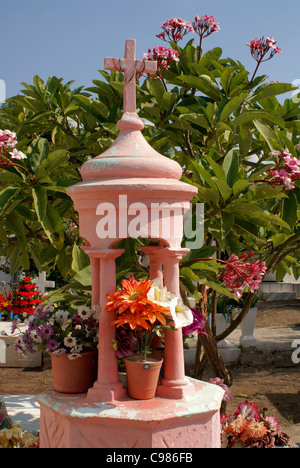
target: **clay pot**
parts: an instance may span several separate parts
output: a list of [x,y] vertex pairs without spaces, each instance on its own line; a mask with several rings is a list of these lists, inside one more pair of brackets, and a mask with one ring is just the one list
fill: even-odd
[[124,359],[127,377],[127,391],[129,396],[134,399],[145,400],[153,398],[155,395],[163,359],[158,356],[148,356],[146,361],[142,361],[137,357]]
[[68,354],[56,355],[58,354],[51,353],[51,359],[54,389],[61,393],[82,393],[87,392],[88,389],[92,387],[97,378],[97,356],[98,354],[96,350],[81,353],[79,358],[73,359],[69,359]]

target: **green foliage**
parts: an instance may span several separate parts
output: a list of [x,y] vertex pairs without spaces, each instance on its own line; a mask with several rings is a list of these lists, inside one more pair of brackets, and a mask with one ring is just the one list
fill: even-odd
[[[272,186],[265,180],[268,169],[275,164],[269,152],[287,147],[295,156],[294,145],[299,142],[300,119],[299,105],[287,98],[283,103],[276,98],[295,89],[292,85],[279,82],[268,83],[265,76],[259,76],[251,82],[247,71],[240,62],[222,56],[222,50],[218,48],[208,51],[198,60],[197,49],[190,40],[184,48],[176,47],[180,54],[180,62],[173,62],[164,75],[167,91],[161,80],[148,77],[137,82],[137,106],[140,117],[145,120],[144,137],[157,151],[179,162],[183,169],[182,180],[197,187],[198,193],[193,202],[204,204],[205,245],[198,251],[191,251],[183,261],[181,272],[182,288],[199,300],[200,295],[195,284],[204,284],[221,294],[232,295],[216,278],[221,268],[217,262],[204,262],[198,259],[210,256],[215,252],[221,257],[253,251],[256,257],[266,261],[270,270],[276,270],[278,279],[291,270],[297,278],[300,274],[299,183],[293,191],[283,191],[282,187]],[[18,268],[57,269],[66,280],[71,276],[71,285],[79,289],[90,286],[90,269],[88,257],[79,249],[82,242],[75,227],[78,221],[72,202],[65,192],[66,188],[80,180],[79,168],[87,157],[94,157],[109,147],[118,135],[117,122],[122,115],[123,73],[100,71],[101,79],[95,79],[93,87],[71,89],[73,82],[64,84],[62,79],[50,77],[46,83],[35,75],[32,86],[25,83],[21,94],[10,99],[0,110],[0,127],[16,131],[19,142],[18,148],[28,154],[24,164],[29,174],[16,167],[9,167],[0,172],[0,238],[3,253],[11,260],[11,271],[15,272]],[[126,254],[118,260],[117,270],[119,277],[129,272],[144,276],[145,271],[137,257],[139,240],[125,240]],[[184,266],[190,259],[195,261]]]

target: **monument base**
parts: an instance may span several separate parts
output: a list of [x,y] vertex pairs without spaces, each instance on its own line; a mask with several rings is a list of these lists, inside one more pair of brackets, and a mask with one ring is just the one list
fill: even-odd
[[150,400],[134,400],[126,396],[121,400],[111,404],[88,401],[86,394],[67,395],[50,390],[37,396],[37,400],[40,405],[40,448],[211,448],[220,448],[221,441],[220,432],[220,408],[224,392],[219,386],[196,380],[190,378],[196,391],[182,399],[171,399],[156,397]]

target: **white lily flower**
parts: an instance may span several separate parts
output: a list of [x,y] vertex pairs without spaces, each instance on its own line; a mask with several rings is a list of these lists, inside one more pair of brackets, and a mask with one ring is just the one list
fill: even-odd
[[153,302],[159,305],[169,308],[173,319],[175,328],[185,327],[193,323],[194,318],[192,312],[188,307],[184,305],[182,299],[169,292],[165,286],[161,289],[161,282],[159,278],[156,278],[153,283],[147,295],[148,299]]
[[174,322],[174,326],[176,329],[180,328],[185,327],[193,323],[194,318],[193,317],[192,311],[186,306],[184,304],[181,298],[175,297],[171,300],[170,307],[170,311]]
[[169,307],[170,305],[171,300],[175,298],[177,296],[175,296],[169,292],[165,286],[161,289],[161,280],[157,277],[153,282],[153,283],[147,295],[147,298],[154,303],[165,307]]

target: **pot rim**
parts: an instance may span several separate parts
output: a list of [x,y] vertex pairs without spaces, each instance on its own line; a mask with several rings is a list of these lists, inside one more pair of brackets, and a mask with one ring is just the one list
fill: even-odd
[[140,357],[138,356],[133,356],[126,358],[124,358],[125,361],[138,362],[145,363],[158,362],[163,361],[163,357],[158,355],[152,354],[148,356],[146,360],[140,359]]
[[55,352],[49,352],[50,356],[52,357],[52,356],[56,358],[56,357],[59,358],[67,357],[73,354],[77,354],[80,356],[85,356],[99,353],[97,349],[90,349],[90,350],[79,352],[81,353],[65,353],[59,354]]

